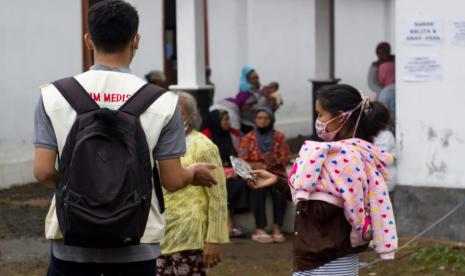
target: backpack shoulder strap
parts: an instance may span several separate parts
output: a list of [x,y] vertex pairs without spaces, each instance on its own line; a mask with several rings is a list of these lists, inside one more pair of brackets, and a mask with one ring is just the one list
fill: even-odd
[[154,102],[162,95],[166,92],[166,90],[158,86],[148,83],[144,85],[123,104],[119,109],[119,110],[130,114],[138,117]]
[[[166,90],[158,86],[148,83],[144,85],[125,102],[118,110],[132,115],[138,117],[153,103],[162,95],[166,92]],[[153,181],[153,185],[158,202],[160,211],[160,213],[163,213],[165,209],[163,194],[158,171],[155,165],[152,172]]]
[[78,114],[82,114],[88,112],[100,109],[99,105],[93,100],[87,92],[77,80],[73,77],[68,77],[56,81],[52,83],[58,90],[61,94]]

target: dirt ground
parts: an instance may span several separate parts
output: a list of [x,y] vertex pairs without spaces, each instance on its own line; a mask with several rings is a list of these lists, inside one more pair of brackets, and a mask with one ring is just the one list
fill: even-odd
[[[0,275],[4,276],[13,275],[45,275],[47,266],[49,251],[49,244],[42,239],[43,234],[44,220],[53,191],[37,184],[30,184],[0,191]],[[428,240],[422,240],[398,253],[396,261],[382,262],[360,271],[360,275],[465,275],[465,246],[461,244]],[[286,275],[290,275],[292,266],[291,237],[287,237],[288,241],[282,244],[272,244],[268,245],[258,244],[248,239],[235,239],[229,244],[222,246],[223,260],[218,266],[208,272],[209,275],[220,276]],[[378,258],[374,252],[367,252],[360,255],[361,262],[369,262]],[[402,237],[401,242],[405,242],[408,238]]]

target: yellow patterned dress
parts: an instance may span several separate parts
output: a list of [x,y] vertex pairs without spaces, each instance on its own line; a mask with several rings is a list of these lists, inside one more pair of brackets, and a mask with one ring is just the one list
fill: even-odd
[[161,247],[162,255],[173,254],[171,253],[189,250],[202,250],[205,242],[210,243],[228,243],[229,239],[227,225],[227,196],[225,180],[222,164],[217,147],[206,136],[194,130],[186,137],[186,144],[187,148],[185,156],[181,158],[182,167],[186,167],[195,163],[211,163],[219,166],[213,171],[218,184],[210,188],[190,185],[178,191],[171,193],[166,190],[163,191],[166,209],[165,214],[166,225],[165,236],[161,243]]

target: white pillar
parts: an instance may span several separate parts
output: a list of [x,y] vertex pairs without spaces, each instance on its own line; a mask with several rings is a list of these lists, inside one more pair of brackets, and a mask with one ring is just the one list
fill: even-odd
[[205,41],[204,0],[176,0],[176,16],[177,38],[177,74],[178,84],[170,86],[170,89],[187,90],[207,89],[212,86],[206,85],[205,60]]
[[316,67],[315,74],[315,79],[320,80],[329,80],[334,78],[333,73],[334,75],[333,61],[334,57],[333,25],[332,11],[333,7],[333,2],[330,0],[315,0],[315,35],[316,39],[315,52],[315,63]]

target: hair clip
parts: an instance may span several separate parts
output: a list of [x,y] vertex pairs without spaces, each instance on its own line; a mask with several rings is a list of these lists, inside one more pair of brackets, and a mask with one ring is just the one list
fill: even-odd
[[371,106],[370,101],[367,97],[366,99],[365,97],[363,105],[363,110],[365,114],[369,113],[371,110]]

